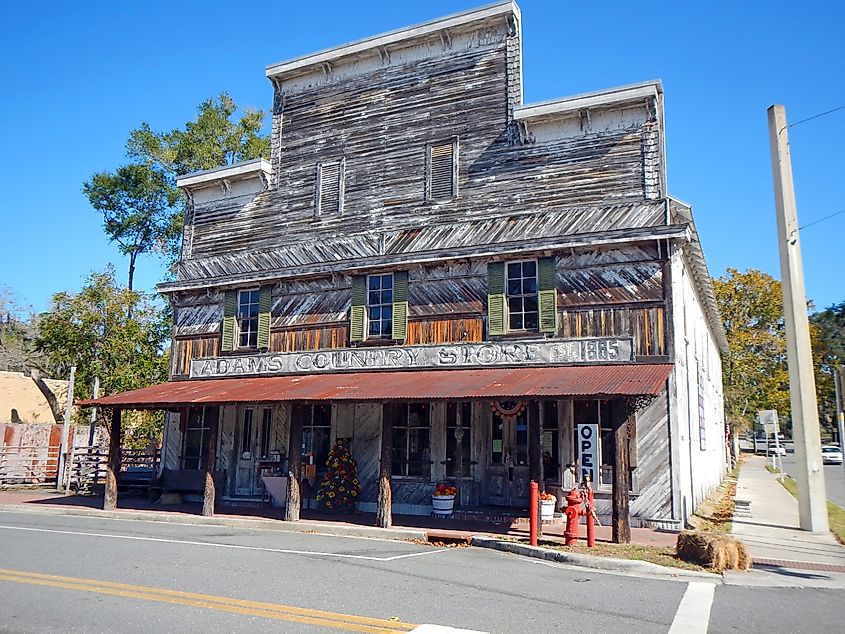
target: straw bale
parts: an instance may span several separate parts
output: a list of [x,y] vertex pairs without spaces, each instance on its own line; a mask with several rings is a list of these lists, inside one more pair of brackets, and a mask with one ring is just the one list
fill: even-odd
[[752,562],[745,545],[730,535],[697,531],[684,531],[678,535],[676,550],[678,558],[707,567],[714,572],[721,572],[725,570],[749,570]]

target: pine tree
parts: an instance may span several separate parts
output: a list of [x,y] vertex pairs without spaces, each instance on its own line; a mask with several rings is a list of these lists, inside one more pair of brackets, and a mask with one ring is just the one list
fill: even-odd
[[332,512],[354,512],[360,491],[360,485],[357,475],[357,467],[344,439],[339,438],[329,453],[326,465],[328,470],[323,477],[316,498],[319,508]]

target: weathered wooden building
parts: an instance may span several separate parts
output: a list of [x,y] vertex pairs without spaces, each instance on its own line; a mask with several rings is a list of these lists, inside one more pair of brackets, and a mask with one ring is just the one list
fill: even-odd
[[299,474],[317,484],[331,443],[347,437],[359,468],[361,511],[376,509],[381,464],[392,489],[393,513],[429,514],[434,483],[457,484],[462,509],[494,505],[524,507],[532,477],[554,491],[574,484],[567,465],[578,461],[575,436],[581,425],[598,424],[602,444],[596,478],[600,513],[610,513],[615,478],[617,512],[629,511],[634,524],[655,521],[679,524],[723,477],[725,461],[720,355],[726,345],[690,207],[667,195],[662,86],[654,81],[532,104],[523,104],[520,11],[508,1],[268,66],[265,72],[273,87],[272,157],[186,176],[178,183],[189,199],[182,256],[175,280],[160,286],[175,308],[170,383],[100,400],[106,406],[168,409],[163,462],[167,469],[212,469],[223,473],[218,496],[236,500],[261,494],[261,470]]

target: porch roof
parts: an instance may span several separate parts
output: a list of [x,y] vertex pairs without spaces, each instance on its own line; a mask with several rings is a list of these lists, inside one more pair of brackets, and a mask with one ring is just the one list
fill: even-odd
[[672,368],[670,363],[524,368],[498,368],[447,370],[389,371],[200,380],[174,381],[97,399],[78,401],[79,406],[100,406],[133,409],[163,409],[189,405],[237,403],[242,402],[330,401],[454,400],[465,399],[494,399],[657,395],[662,391]]

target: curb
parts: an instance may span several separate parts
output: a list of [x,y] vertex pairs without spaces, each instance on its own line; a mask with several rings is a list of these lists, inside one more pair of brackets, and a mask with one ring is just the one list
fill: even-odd
[[472,546],[488,548],[534,558],[599,570],[662,577],[707,579],[717,583],[722,583],[722,576],[711,573],[671,568],[648,562],[633,560],[616,559],[576,553],[571,553],[539,547],[535,547],[525,544],[485,537],[473,536],[472,541]]
[[345,526],[315,522],[286,522],[282,520],[276,520],[218,517],[208,517],[188,514],[136,511],[106,511],[98,509],[61,507],[43,508],[35,509],[28,505],[0,504],[0,511],[101,518],[106,519],[135,520],[163,523],[223,526],[294,533],[317,533],[327,535],[401,541],[420,540],[427,540],[427,531],[410,529],[394,528],[384,529],[375,527]]

